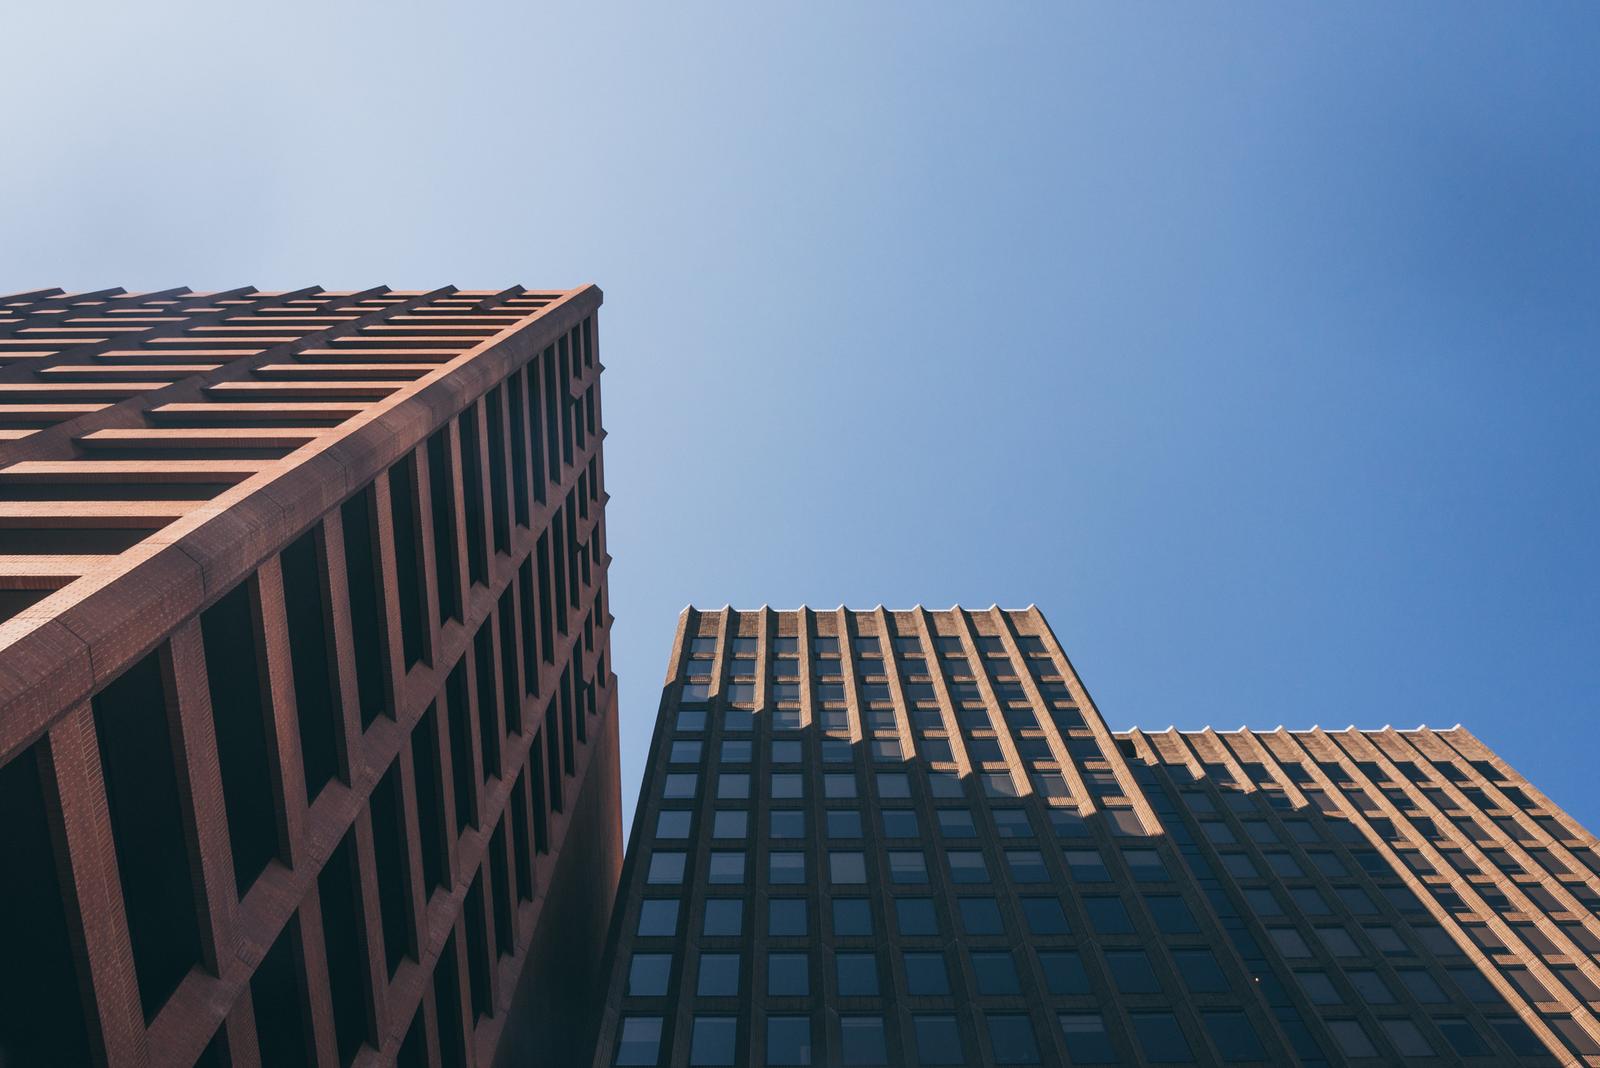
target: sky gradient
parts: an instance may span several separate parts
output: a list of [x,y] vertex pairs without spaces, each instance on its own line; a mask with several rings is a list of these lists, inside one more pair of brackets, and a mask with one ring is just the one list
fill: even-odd
[[1592,829],[1600,829],[1594,762],[1600,738],[1600,363],[1600,7],[1576,5],[1112,7],[884,5],[593,6],[534,14],[526,5],[321,5],[22,8],[7,15],[5,167],[0,167],[0,288],[325,287],[600,286],[614,651],[620,683],[625,804],[630,814],[678,612],[684,606],[1041,606],[1112,727],[1465,725]]

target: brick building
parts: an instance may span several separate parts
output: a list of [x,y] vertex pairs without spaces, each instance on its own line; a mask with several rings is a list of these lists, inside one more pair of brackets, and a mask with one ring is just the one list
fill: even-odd
[[1110,732],[1039,611],[882,610],[685,612],[679,623],[613,921],[614,963],[594,1065],[711,1065],[1600,1064],[1600,860],[1596,839],[1464,730]]
[[565,1066],[590,1047],[584,1020],[621,858],[615,679],[610,669],[595,287],[564,291],[294,291],[29,293],[0,298],[0,963],[0,1063],[10,1065],[487,1065],[493,1060]]

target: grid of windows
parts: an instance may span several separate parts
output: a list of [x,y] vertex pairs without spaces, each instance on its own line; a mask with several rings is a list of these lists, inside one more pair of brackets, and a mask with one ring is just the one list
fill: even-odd
[[[1535,1011],[1509,999],[1415,890],[1416,880],[1453,871],[1396,839],[1399,820],[1362,829],[1340,814],[1358,776],[1391,804],[1436,780],[1376,776],[1368,760],[1327,761],[1321,734],[1297,757],[1261,754],[1259,738],[1108,733],[1037,612],[695,613],[683,617],[677,669],[666,687],[643,810],[683,812],[671,826],[713,827],[693,844],[660,833],[634,840],[644,897],[674,885],[688,914],[716,909],[743,997],[736,1006],[682,984],[667,1010],[637,1002],[614,980],[595,1066],[615,1064],[626,1019],[668,1010],[667,1043],[705,1050],[738,1064],[827,1064],[1270,1063],[1416,1056],[1499,1057],[1554,1040],[1577,1052],[1588,1027],[1589,970],[1560,956],[1590,930],[1577,908],[1558,942],[1539,921],[1511,929],[1529,945],[1551,944],[1550,969],[1501,969],[1509,984],[1547,999]],[[1528,899],[1555,880],[1582,905],[1595,881],[1587,837],[1517,783],[1499,782],[1566,837],[1525,842]],[[762,919],[747,929],[739,903],[761,903]],[[1477,744],[1429,732],[1427,745]],[[669,883],[651,884],[659,857]]]

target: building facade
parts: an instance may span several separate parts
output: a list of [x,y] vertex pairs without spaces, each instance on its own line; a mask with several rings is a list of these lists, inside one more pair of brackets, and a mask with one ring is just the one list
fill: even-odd
[[596,316],[601,295],[594,286],[568,291],[297,291],[29,293],[0,298],[0,895],[0,1063],[9,1065],[407,1065],[570,1064],[593,1047],[583,1028],[621,858],[615,679],[611,672]]
[[882,610],[684,612],[679,624],[613,919],[613,969],[593,1066],[1232,1064],[1600,1065],[1595,1009],[1600,1001],[1600,860],[1595,839],[1464,730],[1110,732],[1039,611]]

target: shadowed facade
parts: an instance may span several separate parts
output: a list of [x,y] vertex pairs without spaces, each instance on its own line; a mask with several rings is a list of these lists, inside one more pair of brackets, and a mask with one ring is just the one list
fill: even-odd
[[1598,1064],[1600,858],[1593,837],[1463,730],[1110,732],[1039,611],[686,610],[679,622],[611,932],[614,963],[593,1065],[717,1065]]
[[567,291],[294,291],[29,293],[0,298],[0,906],[0,1062],[9,1065],[410,1065],[567,1064],[588,1048],[587,1025],[567,986],[591,982],[621,860],[615,678],[610,669],[596,316],[602,295],[594,286]]

